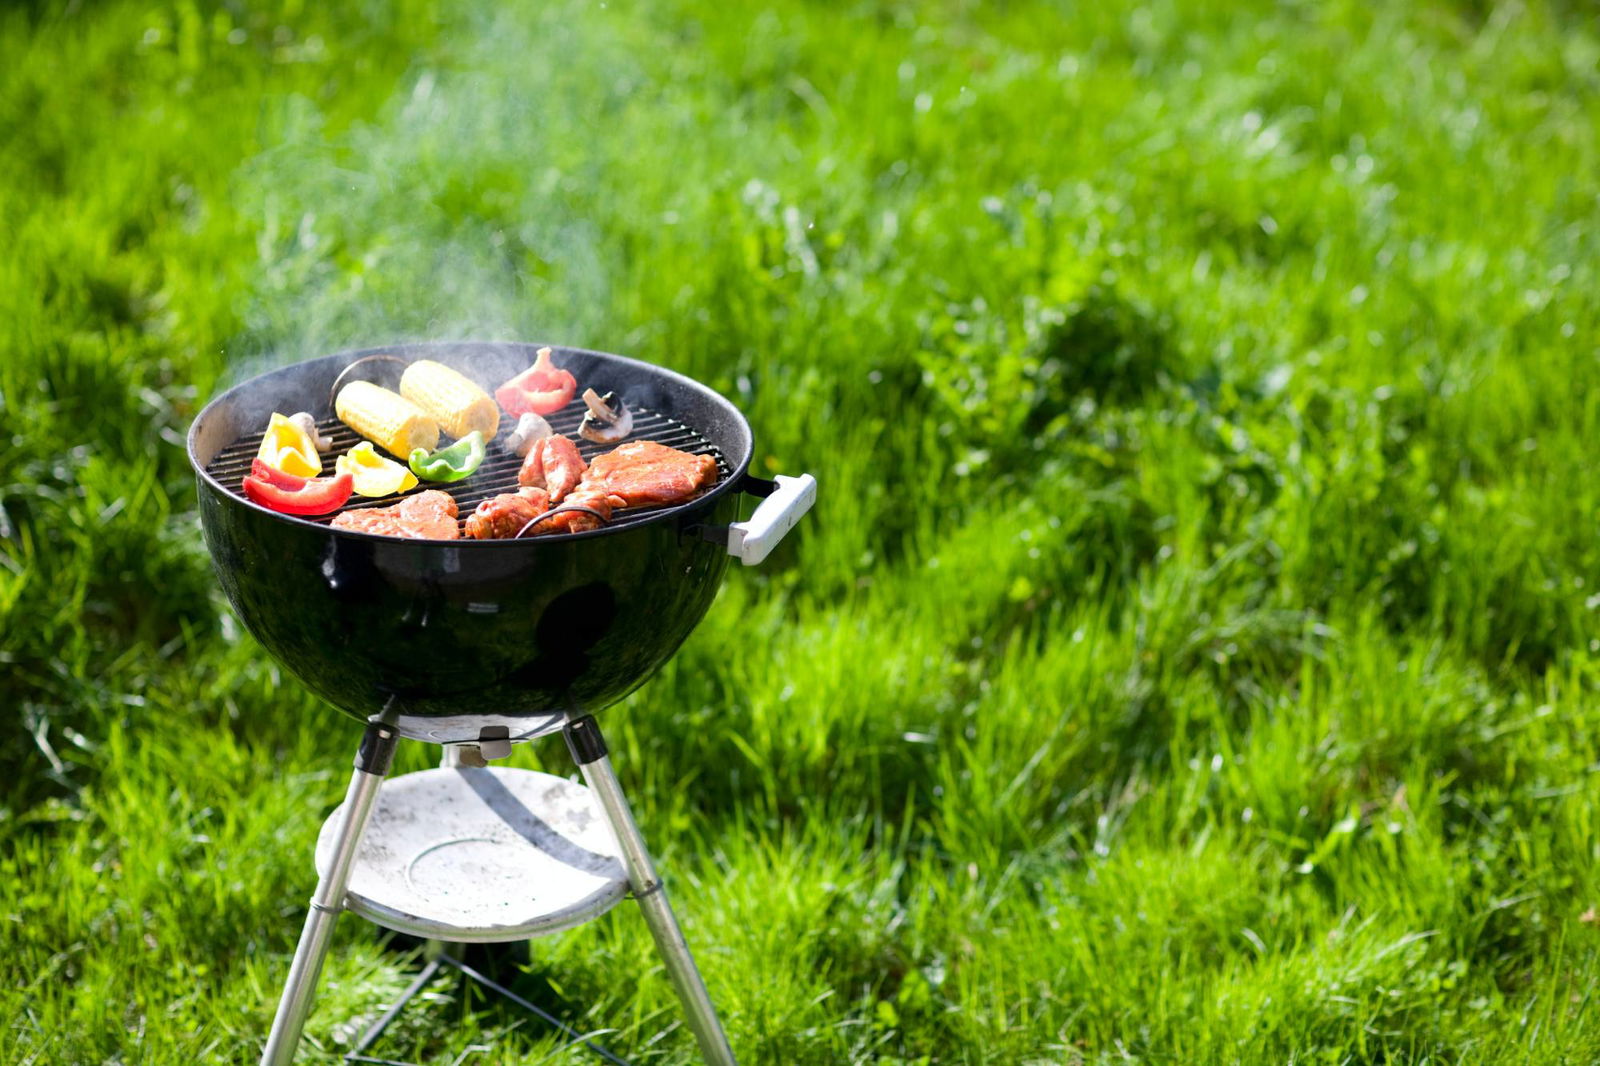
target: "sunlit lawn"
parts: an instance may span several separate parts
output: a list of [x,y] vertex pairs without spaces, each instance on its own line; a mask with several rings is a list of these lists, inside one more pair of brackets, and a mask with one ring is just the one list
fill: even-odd
[[[1600,23],[1579,4],[993,5],[452,4],[411,0],[346,5],[38,3],[0,13],[0,699],[0,1062],[230,1064],[258,1056],[312,888],[314,834],[342,793],[360,725],[317,703],[254,645],[220,598],[201,544],[182,433],[210,394],[268,365],[416,336],[543,339],[628,353],[705,379],[749,413],[761,472],[814,472],[823,496],[790,545],[758,571],[731,573],[719,602],[670,667],[605,719],[616,759],[742,1061],[753,1063],[1587,1063],[1600,1059],[1597,780],[1600,757]],[[690,1063],[696,1054],[638,915],[625,905],[593,925],[535,944],[519,989],[641,1063]],[[440,984],[377,1050],[394,1058],[482,1062],[588,1061],[518,1015]],[[325,1063],[407,983],[418,960],[371,924],[342,922],[302,1059]],[[511,760],[569,773],[559,740]],[[399,770],[432,766],[438,751],[407,745]]]

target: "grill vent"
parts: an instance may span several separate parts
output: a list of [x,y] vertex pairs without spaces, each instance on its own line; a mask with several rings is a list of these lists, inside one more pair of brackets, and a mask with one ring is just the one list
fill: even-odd
[[[522,458],[507,450],[502,443],[515,426],[516,419],[502,416],[500,432],[489,445],[484,462],[474,474],[460,482],[439,484],[425,482],[407,493],[380,498],[351,497],[351,502],[337,512],[303,519],[327,526],[338,513],[374,506],[390,506],[406,496],[431,488],[446,492],[456,499],[461,523],[479,503],[499,494],[516,491]],[[646,408],[631,404],[634,428],[627,441],[649,440],[693,454],[712,454],[718,465],[718,485],[730,475],[729,465],[720,450],[682,422]],[[243,499],[241,481],[249,472],[264,435],[264,431],[244,436],[220,451],[207,467],[208,474]],[[587,408],[576,399],[559,412],[546,417],[555,433],[566,435],[576,443],[586,463],[617,446],[595,444],[578,436],[577,429]],[[324,456],[324,474],[332,474],[332,458],[348,451],[364,439],[334,417],[317,422],[319,433],[333,442]],[[608,530],[633,524],[669,508],[632,508],[615,511]],[[566,534],[549,534],[552,539]]]

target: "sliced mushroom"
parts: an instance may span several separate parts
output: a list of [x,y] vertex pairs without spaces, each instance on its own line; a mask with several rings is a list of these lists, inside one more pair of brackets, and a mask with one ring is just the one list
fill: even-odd
[[618,443],[632,432],[633,421],[631,412],[613,391],[601,397],[591,388],[584,391],[583,399],[588,409],[578,431],[581,436],[593,442],[604,444]]
[[332,449],[333,443],[330,439],[320,434],[313,417],[310,413],[302,411],[296,413],[290,417],[289,421],[303,430],[312,443],[313,447],[320,453],[325,453]]
[[553,431],[547,420],[538,414],[529,412],[522,415],[513,430],[506,438],[504,442],[506,449],[519,456],[526,456],[538,440],[551,436]]

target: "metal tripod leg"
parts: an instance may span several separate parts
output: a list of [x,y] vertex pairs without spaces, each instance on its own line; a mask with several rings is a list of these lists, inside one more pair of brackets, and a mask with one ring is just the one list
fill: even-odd
[[[475,745],[447,744],[442,748],[440,768],[483,767],[485,762]],[[466,957],[466,947],[464,943],[430,939],[425,942],[425,957],[432,962],[444,956],[459,961]]]
[[388,771],[397,742],[395,731],[375,720],[369,722],[356,758],[327,874],[320,876],[261,1061],[262,1066],[289,1066],[295,1056],[338,914],[343,909],[348,883],[362,835],[368,823],[383,780]]
[[639,904],[706,1062],[711,1066],[738,1066],[666,895],[612,766],[598,724],[588,715],[567,722],[564,735],[588,787],[595,793],[617,842],[634,896]]

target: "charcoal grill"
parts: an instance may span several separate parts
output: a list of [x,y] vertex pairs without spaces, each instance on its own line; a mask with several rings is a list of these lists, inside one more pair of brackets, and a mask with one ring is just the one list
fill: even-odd
[[[316,857],[319,880],[261,1062],[281,1066],[293,1060],[336,917],[347,908],[390,928],[448,941],[511,941],[571,926],[603,912],[628,890],[640,906],[706,1061],[722,1066],[735,1061],[611,765],[595,714],[637,688],[674,652],[709,608],[731,557],[758,564],[813,502],[816,482],[808,475],[763,480],[749,474],[754,438],[736,406],[706,386],[663,368],[613,354],[554,346],[554,362],[600,392],[615,391],[635,414],[630,440],[651,440],[717,459],[718,482],[696,498],[674,506],[618,511],[604,528],[507,540],[410,541],[332,527],[332,515],[308,518],[279,514],[247,500],[239,489],[272,412],[309,411],[338,455],[360,439],[332,415],[332,387],[351,371],[392,387],[404,363],[423,357],[450,365],[489,390],[532,364],[538,344],[463,341],[345,352],[266,372],[220,395],[200,413],[189,433],[188,451],[197,475],[203,532],[220,582],[243,623],[283,667],[338,710],[366,722],[346,800],[325,822]],[[514,420],[502,417],[502,431],[471,478],[441,487],[455,496],[463,520],[482,499],[513,490],[521,460],[502,446]],[[561,731],[588,787],[484,763],[510,754],[512,744]],[[401,737],[444,745],[443,767],[382,784]],[[576,400],[548,420],[575,440],[584,405]],[[607,831],[599,837],[585,827],[584,809],[599,813]],[[761,500],[748,520],[737,520],[745,494]],[[611,447],[579,442],[586,461]],[[394,504],[353,497],[347,508]]]

